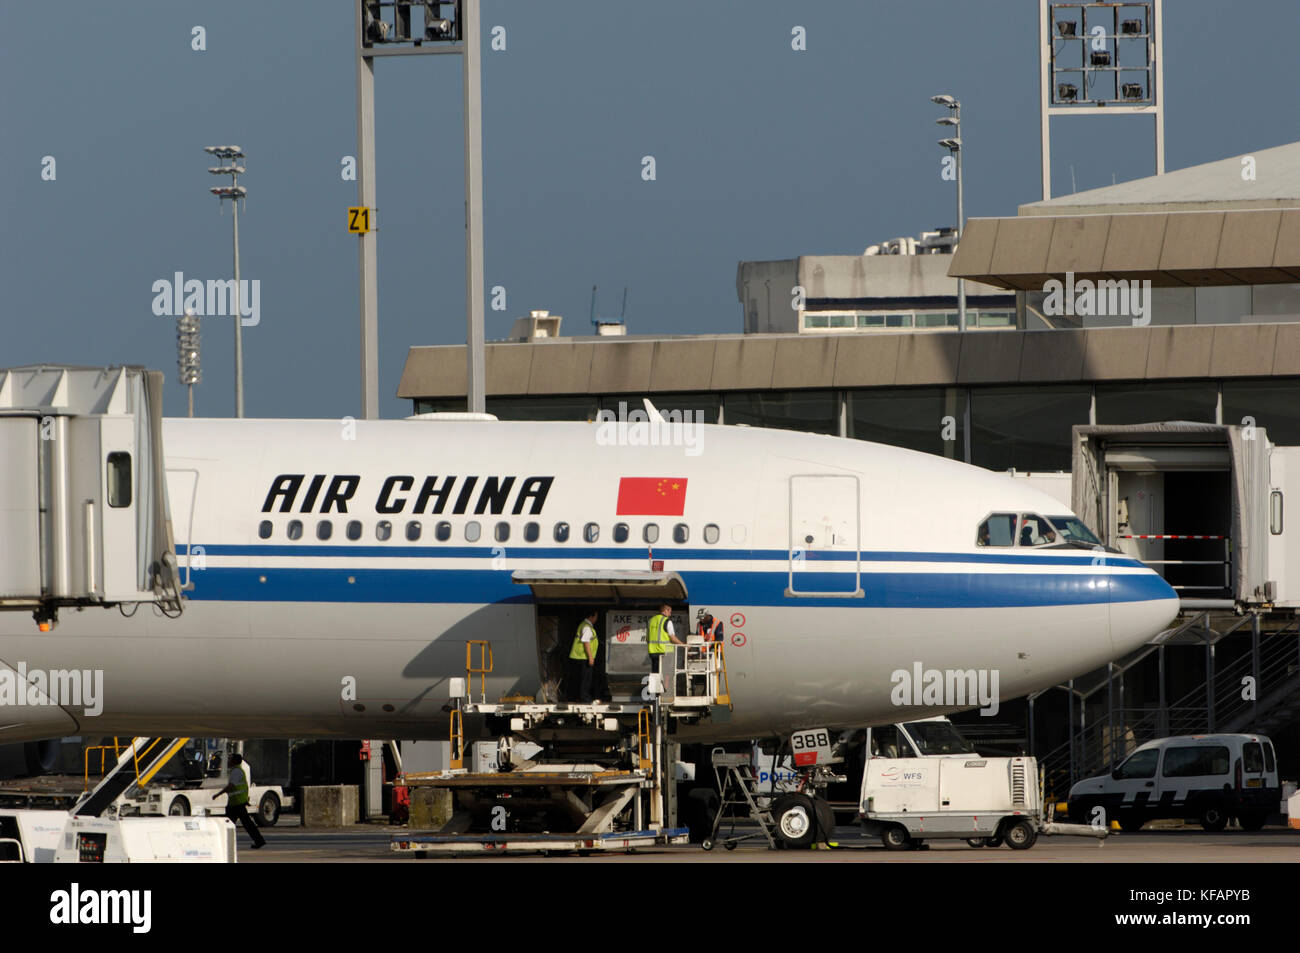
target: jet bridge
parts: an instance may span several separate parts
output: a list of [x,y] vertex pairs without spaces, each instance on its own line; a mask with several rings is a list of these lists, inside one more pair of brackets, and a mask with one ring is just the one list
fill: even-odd
[[148,602],[179,612],[181,600],[165,485],[161,413],[163,374],[137,367],[83,368],[44,365],[0,370],[0,541],[0,609],[30,611],[43,632],[55,625],[59,608]]
[[1270,491],[1270,458],[1273,452],[1263,427],[1209,424],[1178,421],[1152,424],[1074,426],[1072,498],[1074,513],[1095,530],[1104,543],[1155,568],[1179,594],[1185,609],[1227,609],[1268,605],[1276,600],[1277,577],[1269,565],[1270,535],[1281,533],[1281,512]]

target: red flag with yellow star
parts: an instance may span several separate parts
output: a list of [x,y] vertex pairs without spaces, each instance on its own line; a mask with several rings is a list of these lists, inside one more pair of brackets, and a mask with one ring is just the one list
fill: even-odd
[[650,515],[683,516],[687,483],[687,478],[664,478],[624,477],[620,479],[616,513],[620,515]]

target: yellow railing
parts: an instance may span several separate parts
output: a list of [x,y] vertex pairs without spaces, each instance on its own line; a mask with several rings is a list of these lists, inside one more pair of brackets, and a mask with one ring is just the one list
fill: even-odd
[[463,768],[464,750],[464,740],[463,717],[460,708],[451,710],[450,717],[450,748],[451,756],[450,760],[451,768],[457,770]]
[[[480,697],[485,699],[485,685],[486,675],[493,671],[494,659],[490,642],[483,640],[467,640],[466,653],[467,691],[474,675],[480,676]],[[473,652],[476,645],[479,649],[478,666],[474,665]]]
[[651,729],[651,713],[648,707],[643,706],[638,711],[638,753],[639,765],[642,770],[650,771],[653,766],[652,756],[652,744],[650,735]]
[[719,680],[718,691],[716,695],[716,703],[728,705],[729,709],[733,708],[729,692],[729,683],[725,659],[725,643],[720,639],[711,644],[716,647],[717,658],[715,664],[716,676]]
[[[151,765],[148,759],[150,754],[155,753],[163,738],[150,738],[148,744],[140,748],[137,743],[137,739],[133,738],[129,746],[132,757],[136,785],[142,787],[147,784],[190,739],[186,738],[172,739],[162,757],[156,758]],[[107,752],[112,750],[115,764],[120,760],[124,747],[115,736],[111,745],[102,745],[88,746],[84,749],[83,791],[89,790],[89,768],[92,752],[99,752],[99,775],[103,776],[105,772]],[[144,757],[146,769],[144,775],[141,774],[141,761]]]

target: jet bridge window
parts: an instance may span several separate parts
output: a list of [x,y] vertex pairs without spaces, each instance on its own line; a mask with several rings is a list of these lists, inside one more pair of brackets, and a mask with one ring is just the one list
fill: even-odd
[[977,531],[977,545],[991,547],[1009,547],[1014,545],[1014,535],[1017,518],[1015,514],[1005,513],[991,514],[980,524]]
[[132,501],[131,454],[124,452],[111,452],[107,457],[108,506],[117,508],[130,506]]
[[267,520],[264,520],[259,523],[258,532],[259,539],[266,539],[270,538],[273,532],[273,525],[271,521]]

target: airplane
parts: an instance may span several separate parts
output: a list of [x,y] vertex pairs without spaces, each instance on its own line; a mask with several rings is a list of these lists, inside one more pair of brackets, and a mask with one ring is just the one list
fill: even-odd
[[806,726],[846,728],[933,716],[976,705],[897,696],[891,674],[924,670],[995,671],[1002,700],[1050,687],[1132,651],[1162,630],[1179,611],[1178,597],[1156,572],[1121,553],[1105,550],[1058,500],[1004,475],[929,454],[840,437],[738,426],[697,425],[693,447],[624,439],[599,422],[517,422],[419,414],[406,420],[164,419],[162,432],[171,520],[186,600],[178,616],[157,609],[64,611],[53,631],[38,632],[29,614],[0,612],[0,665],[103,671],[102,711],[40,705],[0,712],[0,744],[75,735],[446,739],[449,678],[465,676],[467,640],[489,639],[495,656],[486,694],[535,694],[542,684],[538,622],[555,604],[580,602],[653,577],[648,593],[726,619],[726,662],[734,711],[729,718],[681,728],[685,738],[714,741],[775,737]]

